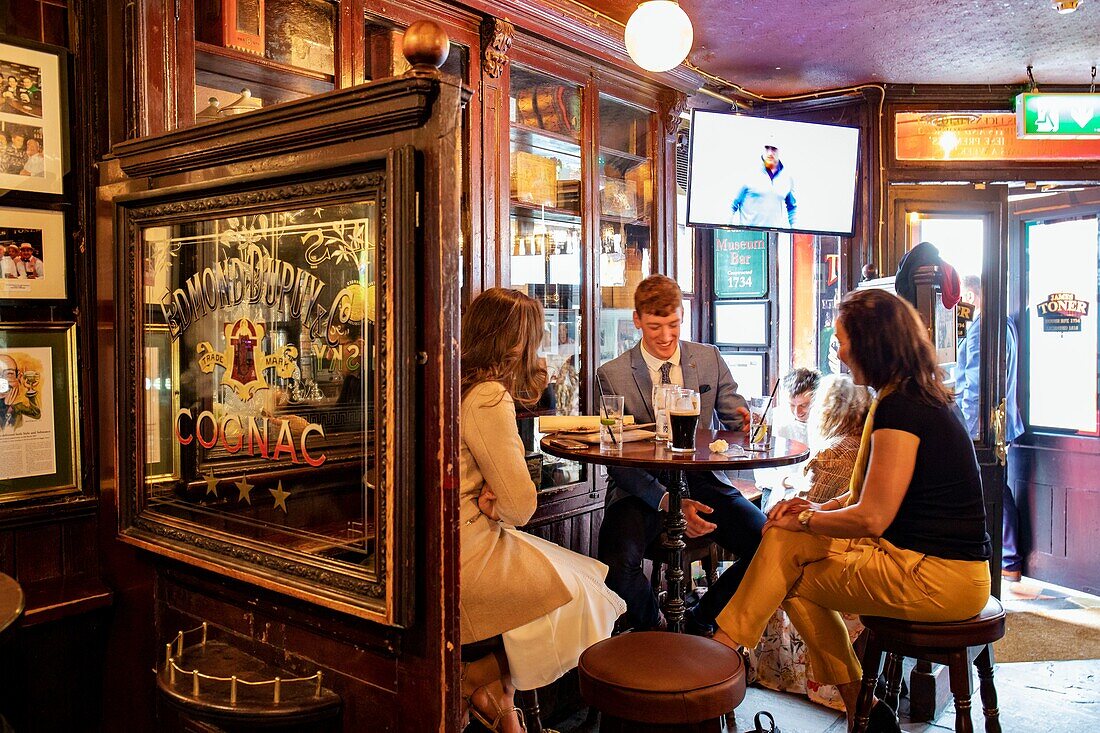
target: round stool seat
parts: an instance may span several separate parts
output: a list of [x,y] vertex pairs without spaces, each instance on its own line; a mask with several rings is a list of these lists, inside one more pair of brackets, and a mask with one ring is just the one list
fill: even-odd
[[908,645],[931,648],[952,648],[977,646],[991,643],[1003,637],[1005,632],[1005,612],[997,598],[991,596],[984,609],[972,618],[956,622],[932,623],[873,616],[861,616],[862,623],[881,639],[899,642]]
[[607,715],[641,723],[662,724],[688,724],[718,718],[735,709],[745,696],[745,670],[740,654],[709,638],[662,632],[634,632],[613,637],[593,645],[582,654],[579,661],[580,690],[585,702]]

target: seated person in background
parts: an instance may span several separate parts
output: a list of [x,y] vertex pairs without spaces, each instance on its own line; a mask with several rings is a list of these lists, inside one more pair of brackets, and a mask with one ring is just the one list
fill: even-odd
[[[652,384],[669,383],[691,388],[700,394],[700,428],[718,427],[720,422],[733,431],[746,428],[747,410],[725,361],[715,347],[679,340],[682,317],[682,292],[674,280],[662,275],[653,275],[640,282],[635,292],[634,325],[643,332],[641,342],[597,370],[602,394],[625,396],[625,410],[640,422],[653,422]],[[609,466],[607,504],[599,536],[598,555],[609,567],[607,585],[626,600],[632,622],[639,628],[661,628],[665,623],[642,567],[644,551],[661,533],[668,504],[667,473]],[[735,591],[758,544],[765,516],[734,487],[730,478],[721,472],[689,471],[687,475],[690,498],[683,501],[688,538],[712,534],[714,541],[740,558],[715,583],[686,617],[688,631],[710,635],[715,616]]]
[[[755,647],[775,609],[782,606],[803,637],[814,679],[838,686],[852,728],[862,672],[839,611],[931,622],[966,620],[981,611],[990,596],[990,539],[986,531],[984,499],[976,455],[923,323],[912,305],[880,289],[849,293],[840,305],[837,326],[840,358],[849,366],[856,384],[864,384],[877,391],[866,421],[845,506],[797,498],[781,501],[770,513],[763,540],[738,592],[718,617],[720,630],[714,638],[732,647]],[[877,702],[871,712],[871,730],[900,731],[896,718],[887,705]]]
[[[789,409],[782,420],[776,419],[775,435],[808,445],[807,423],[810,413],[810,406],[821,377],[820,371],[799,367],[785,374],[781,382]],[[765,512],[785,497],[786,490],[791,488],[789,476],[800,475],[805,462],[789,466],[754,470],[755,485],[762,491],[761,505]],[[772,408],[774,413],[783,414],[783,411]]]
[[[803,475],[795,484],[810,502],[840,506],[847,494],[865,420],[872,399],[869,391],[844,375],[829,375],[821,379],[810,406],[808,423],[811,457],[804,467]],[[749,654],[757,682],[770,689],[807,694],[812,701],[837,709],[843,709],[843,703],[835,686],[820,683],[808,673],[804,642],[782,609],[777,609],[768,622],[758,646]],[[841,614],[850,639],[854,641],[863,628],[856,614]]]
[[502,635],[505,654],[485,656],[462,667],[462,692],[468,711],[493,730],[516,733],[523,729],[513,702],[515,689],[532,689],[549,684],[577,665],[578,656],[591,644],[609,637],[616,620],[625,610],[625,604],[602,583],[608,569],[601,563],[515,529],[529,521],[537,506],[536,490],[529,474],[516,421],[515,401],[531,405],[542,395],[548,377],[536,354],[542,331],[543,315],[540,303],[517,291],[494,288],[481,293],[468,307],[462,327],[460,438],[460,609],[461,643],[466,644]]
[[24,266],[20,256],[19,247],[14,243],[8,243],[7,247],[0,253],[0,277],[7,279],[22,279],[26,275]]

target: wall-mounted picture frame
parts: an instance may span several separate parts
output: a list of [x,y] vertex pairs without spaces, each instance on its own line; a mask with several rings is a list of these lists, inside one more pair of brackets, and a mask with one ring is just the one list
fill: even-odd
[[732,376],[737,385],[737,392],[747,399],[754,397],[767,397],[770,392],[767,383],[767,354],[758,352],[722,352],[722,357],[729,368]]
[[64,212],[0,207],[0,299],[65,299],[67,294],[66,283],[67,264],[66,259]]
[[0,43],[0,166],[0,190],[4,189],[61,195],[67,144],[66,127],[62,123],[66,95],[63,50],[37,44],[32,45],[6,36]]
[[720,346],[765,347],[769,346],[770,324],[770,303],[766,301],[731,301],[727,302],[716,302],[714,306],[714,343]]
[[0,453],[4,458],[0,463],[0,504],[43,495],[80,492],[78,415],[79,411],[76,371],[75,324],[71,322],[25,323],[0,323]]

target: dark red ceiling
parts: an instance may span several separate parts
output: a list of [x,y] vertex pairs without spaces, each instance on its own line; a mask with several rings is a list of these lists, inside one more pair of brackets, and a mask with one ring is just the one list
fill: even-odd
[[[1091,65],[1100,64],[1100,0],[1084,0],[1074,14],[1058,15],[1045,0],[679,0],[695,27],[695,42],[689,59],[702,69],[762,94],[778,95],[878,82],[937,84],[1010,84],[1026,82],[1026,66],[1031,63],[1038,84],[1088,84]],[[637,4],[628,0],[580,0],[624,23]]]

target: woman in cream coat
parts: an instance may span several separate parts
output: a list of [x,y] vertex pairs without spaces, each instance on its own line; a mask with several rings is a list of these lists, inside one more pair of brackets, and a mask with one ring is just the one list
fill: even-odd
[[525,524],[536,511],[537,493],[528,471],[516,423],[515,402],[536,403],[546,384],[546,372],[536,355],[542,332],[543,312],[538,302],[515,290],[488,289],[471,303],[463,320],[460,467],[461,472],[460,525],[461,552],[460,603],[461,642],[466,644],[502,634],[505,659],[491,655],[464,666],[462,692],[470,711],[491,729],[513,733],[524,730],[513,703],[514,689],[533,689],[550,683],[575,666],[580,653],[590,645],[609,636],[615,621],[626,605],[602,583],[608,569],[602,563],[515,529]]

